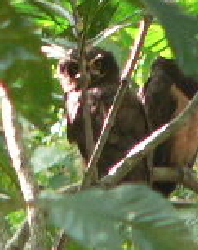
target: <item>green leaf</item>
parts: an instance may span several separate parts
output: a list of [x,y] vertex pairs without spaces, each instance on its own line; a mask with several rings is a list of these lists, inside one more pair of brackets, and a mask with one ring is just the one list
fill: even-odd
[[0,180],[0,189],[1,191],[4,190],[3,192],[9,192],[9,195],[11,195],[17,190],[15,189],[20,190],[19,182],[15,171],[11,164],[11,161],[7,151],[6,146],[5,139],[3,135],[0,135],[0,173],[1,171]]
[[67,176],[61,173],[57,174],[55,174],[51,179],[50,177],[49,182],[48,186],[54,190],[56,189],[63,188],[61,187],[66,186],[70,184],[71,182],[70,178],[68,177],[70,176]]
[[[137,11],[132,15],[126,18],[124,19],[126,20],[121,21],[117,24],[115,24],[105,29],[98,34],[91,40],[89,42],[94,46],[95,46],[99,43],[100,43],[108,37],[112,35],[116,32],[117,32],[122,29],[133,25],[137,23],[138,19],[140,19],[141,13],[142,15],[141,11]],[[132,20],[134,21],[131,21]]]
[[56,146],[41,146],[36,149],[35,150],[31,158],[31,163],[33,166],[36,173],[46,169],[54,166],[58,164],[62,164],[67,162],[69,165],[69,163],[71,164],[70,160],[68,158],[67,151],[66,153],[65,149],[62,149]]
[[51,221],[57,226],[65,228],[66,232],[74,238],[86,246],[98,249],[121,249],[121,245],[127,241],[132,241],[141,249],[148,249],[173,250],[177,249],[186,250],[189,246],[193,249],[197,249],[198,246],[191,240],[189,230],[184,224],[182,220],[177,217],[175,211],[168,201],[164,199],[158,194],[152,191],[145,186],[129,185],[124,185],[114,189],[106,191],[98,189],[86,191],[82,191],[74,195],[63,195],[51,193],[43,193],[41,201],[43,205],[49,213]]
[[52,16],[56,14],[57,15],[63,17],[69,21],[71,25],[74,25],[74,22],[73,15],[67,10],[60,5],[54,3],[41,0],[32,1],[33,0],[31,0],[33,4],[38,7],[49,15],[53,15]]
[[7,214],[23,208],[24,208],[24,204],[23,199],[20,193],[19,192],[14,194],[16,195],[12,197],[10,197],[5,194],[0,193],[0,200],[1,214],[1,218],[3,214],[5,217]]
[[0,37],[0,52],[1,56],[0,61],[0,79],[9,86],[11,96],[15,104],[16,108],[20,112],[33,123],[39,125],[48,117],[48,111],[53,99],[51,95],[52,89],[52,83],[53,83],[50,63],[41,53],[41,44],[42,46],[41,38],[35,33],[38,33],[37,29],[26,19],[16,12],[16,10],[6,0],[2,0],[1,6],[0,25],[0,33],[4,35]]
[[198,73],[197,69],[198,61],[198,31],[197,18],[182,11],[179,5],[171,1],[153,0],[142,0],[147,8],[152,12],[155,17],[157,17],[160,22],[164,28],[168,39],[178,62],[182,69],[188,74],[197,78],[198,80]]
[[130,3],[133,7],[144,8],[144,5],[141,0],[125,0],[125,2],[130,2]]
[[94,37],[100,32],[106,28],[107,28],[112,18],[118,7],[118,2],[115,3],[110,0],[105,1],[93,0],[89,1],[85,0],[78,6],[78,10],[80,15],[83,19],[84,24],[85,28],[86,37],[88,38],[92,38]]

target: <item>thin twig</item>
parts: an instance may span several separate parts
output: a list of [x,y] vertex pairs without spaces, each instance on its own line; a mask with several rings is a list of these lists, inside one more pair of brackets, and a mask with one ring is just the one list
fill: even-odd
[[[74,19],[75,21],[75,32],[77,35],[77,41],[79,60],[79,71],[80,73],[79,84],[83,87],[82,90],[83,114],[84,124],[86,143],[86,150],[88,153],[88,159],[89,159],[93,151],[94,145],[93,133],[91,119],[90,108],[88,102],[87,92],[87,88],[89,84],[90,79],[88,76],[86,68],[86,62],[85,57],[86,59],[85,42],[86,42],[85,37],[86,39],[85,34],[84,32],[85,28],[83,25],[83,21],[81,17],[79,15],[77,9],[77,5],[75,0],[70,0],[72,6]],[[92,168],[93,171],[88,179],[87,176],[84,176],[83,181],[81,187],[90,186],[93,181],[97,178],[97,173],[96,168]],[[63,231],[60,237],[59,244],[53,249],[61,249],[59,248],[63,246],[65,247],[68,242],[66,239],[70,238],[64,230]]]
[[140,18],[141,14],[142,16],[142,11],[136,11],[134,14],[127,17],[124,20],[120,21],[116,24],[107,28],[100,32],[97,36],[92,39],[88,41],[88,45],[93,46],[95,46],[116,32],[124,28],[137,24],[137,20],[135,20],[131,21],[132,18],[136,17]]
[[67,245],[70,240],[70,237],[66,234],[64,229],[63,229],[61,230],[60,230],[59,234],[56,240],[55,244],[52,248],[52,250],[61,250],[65,249],[66,243]]
[[39,189],[37,183],[35,182],[33,172],[29,164],[28,155],[25,147],[23,143],[21,127],[18,121],[16,112],[8,94],[8,89],[6,85],[0,82],[0,91],[2,98],[2,122],[8,149],[8,151],[12,160],[12,164],[18,177],[20,184],[21,190],[23,194],[24,199],[27,205],[28,215],[28,219],[31,235],[31,243],[32,249],[42,250],[46,249],[46,232],[44,224],[45,220],[43,215],[38,206],[37,202]]
[[105,120],[101,133],[94,150],[88,165],[87,175],[89,175],[90,171],[96,166],[97,162],[100,157],[102,150],[107,140],[110,131],[112,126],[113,126],[117,111],[121,103],[123,97],[128,86],[128,84],[126,80],[125,79],[132,74],[133,71],[139,57],[141,49],[142,49],[146,35],[152,21],[152,18],[149,16],[144,18],[145,19],[140,22],[140,28],[139,35],[136,40],[134,45],[131,49],[130,55],[125,68],[123,71],[121,79],[121,83],[117,91],[113,104],[109,110],[107,118]]
[[[185,167],[181,168],[175,167],[171,168],[167,167],[157,166],[153,168],[153,180],[156,181],[173,181],[182,184],[186,187],[192,190],[198,194],[198,181],[195,174],[194,173],[191,168]],[[108,189],[116,185],[117,183],[110,173],[109,174],[101,179],[97,185],[98,186],[102,188]],[[64,188],[61,188],[58,193],[65,194],[74,194],[80,191],[81,189],[81,185],[79,184],[75,184],[77,185],[68,186]],[[130,170],[137,167],[137,165],[130,165]],[[117,176],[118,173],[113,174]]]
[[[78,39],[77,44],[78,44],[79,62],[79,66],[80,76],[79,80],[82,87],[82,92],[83,112],[83,116],[85,127],[84,126],[85,131],[86,145],[86,150],[88,154],[88,158],[89,160],[91,156],[94,148],[93,132],[91,119],[90,108],[88,102],[87,88],[88,88],[90,80],[90,75],[88,75],[88,73],[86,69],[86,53],[85,48],[86,38],[85,31],[86,27],[84,27],[83,19],[79,16],[76,5],[74,1],[75,0],[70,0],[73,4],[73,10],[75,22],[75,27]],[[96,178],[97,180],[97,171],[95,167],[93,167],[91,172],[89,172],[89,177],[86,175],[84,175],[82,187],[89,186]]]
[[86,147],[88,154],[88,159],[91,156],[94,146],[93,134],[91,121],[90,108],[88,102],[87,89],[89,85],[90,81],[90,77],[86,69],[86,50],[85,52],[86,36],[85,31],[86,27],[84,27],[84,23],[82,18],[79,14],[77,10],[77,6],[73,3],[73,10],[75,22],[75,27],[77,35],[77,40],[79,59],[79,64],[80,78],[78,79],[80,83],[79,84],[83,87],[82,90],[83,113],[83,116],[85,124],[85,129]]
[[28,219],[26,218],[12,238],[8,241],[5,247],[5,250],[10,250],[23,249],[25,245],[29,238],[29,230]]
[[152,16],[148,15],[147,17],[146,15],[142,21],[140,21],[139,36],[138,35],[136,40],[135,38],[135,42],[133,46],[131,46],[128,61],[127,59],[126,65],[123,70],[122,72],[121,79],[126,79],[130,76],[131,76],[133,72],[139,58],[141,51],[141,50],[143,47],[148,30],[152,22]]

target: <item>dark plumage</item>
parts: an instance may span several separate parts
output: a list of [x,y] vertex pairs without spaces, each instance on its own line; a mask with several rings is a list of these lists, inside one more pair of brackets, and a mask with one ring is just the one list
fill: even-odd
[[[148,115],[149,123],[152,130],[156,129],[162,125],[168,122],[179,114],[187,105],[189,101],[194,95],[198,89],[198,83],[193,78],[185,76],[173,59],[167,59],[160,57],[153,63],[151,75],[148,81],[145,85],[145,105]],[[156,148],[154,152],[153,160],[154,166],[173,167],[192,167],[196,157],[198,142],[198,111],[188,122],[185,126],[178,130],[178,132]],[[156,182],[152,187],[167,196],[176,188],[176,183],[172,182]]]
[[[109,137],[105,145],[97,165],[99,179],[108,173],[110,168],[125,156],[129,148],[141,140],[147,134],[147,128],[143,106],[135,94],[128,89],[123,99],[121,106],[118,110],[114,125],[111,130]],[[91,119],[92,123],[94,142],[96,142],[100,134],[100,132],[109,109],[112,104],[115,95],[120,82],[119,68],[111,52],[108,52],[100,48],[96,47],[86,53],[86,67],[90,77],[90,83],[87,89],[88,97],[88,102],[90,106]],[[69,142],[77,144],[81,154],[86,163],[88,159],[85,142],[85,132],[83,116],[82,93],[82,88],[77,80],[78,72],[78,61],[77,50],[75,49],[69,52],[65,59],[60,62],[59,67],[59,73],[62,85],[65,92],[65,98],[67,113],[67,134]],[[146,178],[146,160],[144,159],[139,163],[140,167],[133,172],[133,174],[129,173],[125,180],[133,180],[138,181]]]

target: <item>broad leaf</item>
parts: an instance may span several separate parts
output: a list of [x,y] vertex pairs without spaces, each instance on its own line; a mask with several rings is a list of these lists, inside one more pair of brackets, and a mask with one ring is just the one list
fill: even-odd
[[45,170],[58,164],[66,164],[66,166],[71,164],[71,162],[67,153],[65,150],[66,149],[62,149],[57,146],[41,146],[36,149],[35,150],[31,158],[31,162],[34,168],[35,173],[36,172],[39,172],[43,170]]
[[174,52],[177,60],[179,64],[186,73],[196,77],[198,80],[198,73],[197,69],[198,61],[198,26],[196,17],[188,14],[181,10],[180,6],[172,1],[154,0],[142,0],[147,8],[152,12],[154,16],[158,18],[158,19],[165,29],[167,37]]
[[85,28],[84,32],[86,33],[86,37],[88,38],[92,38],[94,37],[100,32],[106,28],[107,28],[112,18],[118,7],[118,2],[114,3],[113,1],[109,0],[105,1],[93,0],[83,0],[81,4],[78,6],[78,10],[80,15],[83,19],[84,26]]
[[18,110],[27,118],[36,124],[41,123],[41,120],[47,118],[49,106],[52,102],[51,94],[52,90],[52,75],[49,63],[41,53],[41,40],[36,33],[38,32],[32,24],[26,19],[17,13],[13,7],[9,3],[9,1],[3,0],[1,2],[0,29],[0,33],[4,35],[0,37],[0,52],[1,56],[0,61],[0,80],[7,83],[11,91],[11,96],[14,100],[17,111]]
[[182,221],[177,216],[173,208],[168,201],[144,186],[130,185],[124,185],[112,190],[106,191],[95,189],[87,191],[82,191],[75,195],[63,195],[48,193],[43,194],[42,199],[42,203],[48,211],[52,222],[57,226],[65,228],[66,232],[73,238],[82,242],[85,246],[94,247],[98,249],[121,249],[121,245],[127,241],[132,241],[142,249],[146,249],[175,250],[175,249],[186,250],[190,246],[191,250],[198,247],[190,238],[189,231]]

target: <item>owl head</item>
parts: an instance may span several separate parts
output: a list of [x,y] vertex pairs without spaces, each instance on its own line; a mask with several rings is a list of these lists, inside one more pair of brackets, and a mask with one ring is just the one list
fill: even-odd
[[158,57],[154,62],[152,66],[152,73],[156,74],[157,73],[158,75],[158,72],[162,71],[169,77],[172,82],[172,84],[174,83],[187,97],[191,99],[197,91],[198,89],[198,83],[193,77],[189,76],[186,75],[179,67],[175,59],[167,59],[162,57]]
[[[86,64],[86,71],[89,76],[90,81],[88,87],[98,87],[112,85],[119,85],[119,68],[115,59],[112,53],[104,50],[98,47],[94,47],[86,52],[86,56],[85,60]],[[79,70],[78,59],[78,53],[77,49],[70,49],[67,53],[65,58],[59,62],[58,69],[58,76],[65,92],[68,92],[73,89],[80,89],[83,87],[79,79],[81,76]]]

